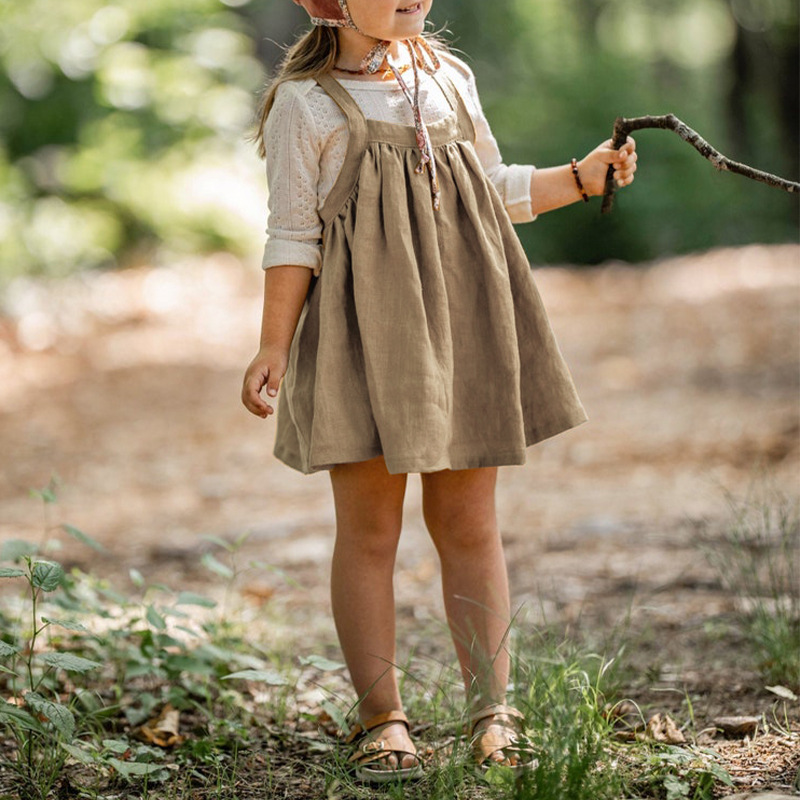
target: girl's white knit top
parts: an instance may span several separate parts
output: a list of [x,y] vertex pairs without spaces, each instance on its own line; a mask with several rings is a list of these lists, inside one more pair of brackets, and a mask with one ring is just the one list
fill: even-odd
[[[282,265],[307,266],[318,275],[322,260],[322,226],[319,213],[344,163],[349,134],[345,115],[331,97],[314,80],[290,81],[280,85],[264,128],[269,193],[267,239],[262,265],[265,269]],[[475,126],[477,154],[488,176],[498,191],[514,223],[532,221],[531,186],[535,167],[527,165],[505,165],[480,103],[473,73],[465,63],[450,54],[442,55],[441,73],[450,78],[464,100]],[[412,111],[396,81],[341,80],[342,84],[355,100],[367,119],[413,126]],[[453,111],[434,78],[420,71],[420,104],[424,121],[429,125],[445,117]],[[413,72],[409,70],[403,76],[413,92]]]

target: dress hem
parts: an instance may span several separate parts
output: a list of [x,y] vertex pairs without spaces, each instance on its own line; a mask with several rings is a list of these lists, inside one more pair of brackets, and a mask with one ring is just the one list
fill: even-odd
[[[588,417],[584,417],[563,425],[555,426],[553,430],[526,434],[526,444],[498,451],[492,450],[481,457],[474,454],[460,458],[453,455],[452,451],[431,464],[429,459],[422,460],[418,456],[410,457],[392,457],[386,461],[389,474],[429,473],[445,470],[462,470],[486,467],[517,466],[526,463],[526,449],[548,439],[577,427],[588,421]],[[297,453],[290,448],[281,447],[276,444],[273,452],[275,457],[289,467],[304,474],[310,474],[328,470],[340,464],[355,463],[369,460],[383,455],[380,446],[353,450],[349,452],[340,452],[329,461],[318,456],[312,464],[304,463]]]

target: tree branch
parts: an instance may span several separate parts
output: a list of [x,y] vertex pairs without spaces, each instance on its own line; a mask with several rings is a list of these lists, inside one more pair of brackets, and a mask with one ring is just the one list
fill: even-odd
[[[613,136],[613,147],[618,150],[626,141],[631,132],[647,128],[660,128],[674,131],[680,138],[690,144],[719,170],[732,172],[756,180],[792,193],[800,193],[800,183],[789,181],[774,175],[757,170],[747,165],[732,161],[717,151],[696,132],[671,113],[663,116],[648,116],[633,118],[618,117],[615,122]],[[616,186],[613,179],[614,167],[610,165],[607,172],[606,183],[601,210],[605,214],[612,210]]]

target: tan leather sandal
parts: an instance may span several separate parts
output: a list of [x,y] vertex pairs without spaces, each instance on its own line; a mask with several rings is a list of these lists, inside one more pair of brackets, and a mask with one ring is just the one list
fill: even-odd
[[[373,736],[369,735],[371,731],[388,723],[401,722],[409,731],[410,727],[406,715],[401,711],[390,711],[374,717],[363,723],[358,723],[353,727],[345,742],[354,746],[354,750],[347,763],[354,767],[356,778],[362,781],[375,784],[409,780],[422,776],[422,767],[415,748],[409,751],[406,739],[396,734],[384,735],[382,731]],[[401,767],[403,756],[412,755],[416,761],[413,767]],[[392,754],[397,758],[398,766],[393,767],[385,763]]]
[[[492,704],[481,709],[470,717],[470,744],[475,761],[481,770],[486,771],[492,766],[498,765],[518,771],[534,768],[538,764],[532,744],[523,731],[523,714],[513,707],[502,704]],[[491,723],[476,732],[477,725],[482,721],[494,717],[500,717],[497,721]],[[492,757],[501,752],[504,761],[497,761]],[[512,759],[516,759],[516,764],[510,763]]]

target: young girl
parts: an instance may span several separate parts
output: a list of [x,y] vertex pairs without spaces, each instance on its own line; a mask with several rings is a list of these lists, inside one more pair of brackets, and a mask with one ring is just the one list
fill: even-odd
[[630,140],[617,152],[606,141],[580,161],[549,169],[504,165],[482,110],[470,68],[422,33],[433,0],[294,0],[309,12],[315,27],[292,47],[264,101],[260,151],[266,156],[270,212],[265,259],[265,294],[260,350],[246,371],[241,399],[250,412],[266,419],[274,410],[260,395],[279,399],[275,455],[303,473],[329,469],[336,510],[336,538],[332,568],[332,606],[339,638],[357,696],[360,721],[350,735],[356,772],[365,781],[397,780],[418,775],[422,766],[411,739],[396,680],[393,575],[407,474],[421,472],[424,518],[441,560],[445,606],[470,704],[472,749],[478,763],[523,767],[533,756],[519,733],[521,713],[504,703],[510,664],[504,642],[511,615],[507,575],[494,509],[497,466],[524,463],[526,447],[582,423],[586,417],[556,344],[512,222],[532,221],[537,214],[602,193],[609,163],[619,186],[631,184],[636,167],[635,143]]

